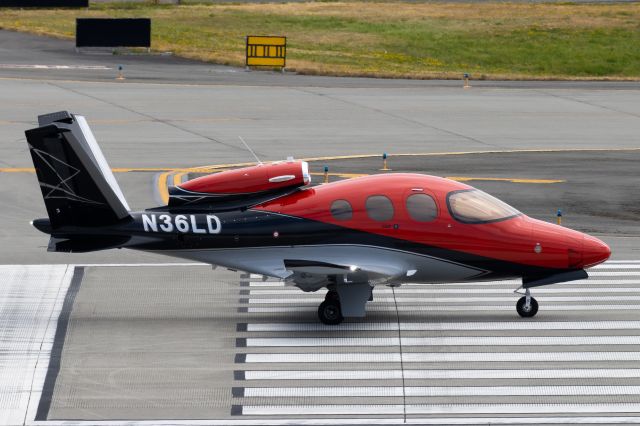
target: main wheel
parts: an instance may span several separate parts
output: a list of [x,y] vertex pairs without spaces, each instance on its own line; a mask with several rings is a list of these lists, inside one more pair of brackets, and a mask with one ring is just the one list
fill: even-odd
[[321,303],[318,309],[318,316],[321,322],[327,325],[337,325],[341,323],[344,319],[342,315],[341,310],[340,303],[336,300],[326,300]]
[[530,299],[530,306],[526,308],[526,297],[524,296],[517,301],[516,308],[518,313],[521,317],[528,318],[535,316],[538,311],[538,304],[536,300],[532,296]]

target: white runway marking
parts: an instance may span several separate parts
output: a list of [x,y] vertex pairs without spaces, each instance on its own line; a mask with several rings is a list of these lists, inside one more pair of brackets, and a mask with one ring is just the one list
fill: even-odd
[[249,370],[245,371],[245,380],[380,380],[405,379],[442,380],[462,379],[466,380],[473,379],[562,379],[634,378],[640,378],[640,369],[495,369],[477,370],[461,369],[425,370],[405,369],[404,371],[398,370]]
[[405,395],[411,397],[431,397],[490,396],[601,396],[624,395],[640,395],[640,386],[580,386],[446,386],[424,387],[379,386],[363,387],[336,387],[332,386],[322,387],[248,387],[244,389],[244,397],[262,397],[266,398],[287,397],[399,397]]
[[[516,288],[521,285],[520,280],[503,280],[501,281],[465,282],[439,283],[423,284],[403,284],[400,289],[408,287],[428,288],[433,287],[446,287],[465,286],[466,288],[485,287],[491,286],[500,288],[503,287]],[[640,273],[636,278],[623,280],[599,279],[594,278],[583,280],[578,280],[570,282],[557,284],[557,286],[577,289],[590,288],[583,286],[594,285],[640,285]],[[285,283],[280,281],[250,281],[249,285],[252,287],[286,287]],[[601,276],[616,276],[632,277],[636,275],[627,273],[609,272],[603,272]],[[535,290],[543,290],[555,287],[540,287]],[[377,286],[375,290],[385,289],[385,286]],[[324,290],[319,291],[324,292]]]
[[157,426],[191,425],[198,426],[255,425],[259,426],[272,425],[276,426],[307,425],[371,425],[407,424],[424,425],[500,425],[521,424],[525,425],[538,424],[635,424],[640,423],[640,417],[632,416],[573,416],[551,417],[485,417],[410,417],[405,420],[402,416],[382,418],[312,418],[305,416],[305,418],[288,419],[284,420],[273,418],[265,418],[254,420],[247,419],[203,420],[166,420],[108,421],[82,421],[76,420],[39,422],[34,424],[45,426],[130,426],[134,425]]
[[[595,266],[597,267],[592,268],[593,270],[612,269],[640,269],[640,264],[638,264],[634,262],[628,262],[612,264],[616,262],[607,262],[607,263],[600,265]],[[591,269],[587,270],[590,271]]]
[[0,424],[22,424],[27,419],[33,419],[40,398],[52,348],[58,318],[74,269],[65,265],[44,265],[40,266],[0,265],[1,288],[0,295],[0,334],[1,338],[0,367]]
[[[615,345],[640,345],[640,335],[628,336],[614,336],[488,336],[460,337],[456,336],[436,337],[402,337],[402,346],[522,346],[526,347],[535,346]],[[399,337],[330,337],[324,338],[300,337],[298,338],[246,338],[247,347],[309,347],[386,346],[399,346]]]
[[[251,280],[248,292],[242,294],[241,309],[249,315],[242,328],[239,351],[236,401],[241,409],[235,413],[244,416],[294,416],[303,420],[315,415],[332,416],[341,420],[346,416],[386,416],[385,422],[393,423],[393,419],[422,424],[477,424],[526,423],[527,415],[529,423],[594,423],[619,421],[640,422],[640,417],[616,417],[615,413],[640,413],[640,367],[636,369],[640,356],[640,262],[622,261],[589,270],[591,279],[532,289],[540,305],[540,312],[534,320],[521,320],[515,311],[515,303],[520,296],[511,292],[521,285],[519,280],[492,281],[475,283],[407,284],[395,289],[395,301],[391,289],[381,286],[374,289],[374,301],[367,306],[367,311],[385,316],[388,321],[352,320],[331,328],[315,322],[315,312],[325,293],[306,294],[281,282]],[[420,398],[430,398],[433,404],[415,404]],[[552,313],[554,321],[545,321],[544,313]],[[285,320],[274,319],[276,315],[291,315]],[[427,315],[423,322],[416,319],[423,313]],[[491,321],[477,320],[483,314]],[[507,319],[497,320],[493,313]],[[437,323],[439,315],[447,319]]]
[[[640,328],[639,303],[632,303],[640,298],[640,261],[609,263],[593,272],[594,279],[533,291],[541,304],[539,318],[519,321],[513,305],[519,296],[507,293],[519,285],[517,281],[431,285],[409,285],[397,289],[403,350],[400,354],[397,321],[382,322],[389,314],[396,315],[391,297],[378,298],[366,309],[378,313],[375,321],[349,322],[333,329],[311,322],[321,295],[278,298],[279,302],[256,306],[253,302],[299,292],[276,281],[261,281],[261,276],[251,275],[251,287],[276,291],[272,294],[252,292],[243,306],[247,311],[247,348],[238,348],[237,352],[252,351],[243,358],[244,367],[261,370],[242,370],[245,380],[236,380],[235,386],[258,385],[243,388],[244,399],[235,397],[233,403],[241,404],[240,420],[152,421],[134,422],[148,425],[193,424],[403,424],[406,409],[408,424],[592,423],[615,424],[640,421],[640,368],[633,368],[640,360],[640,337],[632,334]],[[57,318],[73,269],[63,265],[0,266],[3,292],[0,296],[1,333],[3,349],[0,353],[0,423],[32,424],[46,370]],[[459,313],[444,317],[447,321],[436,323],[437,315],[428,316],[428,322],[409,322],[406,313],[448,312],[477,312],[469,323]],[[132,421],[98,421],[40,422],[36,424],[127,425]],[[193,263],[93,265],[99,267],[141,267],[204,266]],[[496,294],[503,292],[509,297],[468,297],[469,293]],[[481,332],[497,332],[510,331],[508,336],[476,336]],[[364,398],[365,404],[351,404],[338,398]],[[412,294],[446,294],[452,297],[407,297]],[[418,398],[437,398],[433,404],[417,404]],[[241,419],[247,415],[272,416],[264,419]],[[288,414],[304,418],[281,420],[277,417]],[[553,312],[553,321],[544,321],[544,312]],[[513,336],[521,331],[545,336]],[[485,316],[491,321],[477,321],[484,312],[497,314]],[[392,418],[365,418],[379,413]],[[554,404],[557,396],[559,401],[573,401],[577,403]],[[384,404],[378,404],[376,398],[388,398]],[[478,403],[468,403],[475,397],[482,397]],[[456,404],[441,403],[453,397]],[[543,294],[567,294],[558,298]],[[415,398],[402,403],[404,396]],[[621,416],[614,413],[639,414]],[[527,397],[537,398],[530,404]]]
[[[511,322],[469,322],[425,323],[400,323],[400,329],[404,331],[461,330],[519,330],[523,331],[530,330],[579,330],[640,329],[640,321],[596,321],[566,322],[532,321],[525,323],[521,321],[513,321]],[[247,323],[247,332],[274,332],[297,331],[301,332],[341,330],[350,331],[398,331],[398,323],[344,323],[334,327],[324,325],[320,323]]]
[[640,412],[640,404],[616,403],[609,404],[468,404],[426,405],[333,405],[265,406],[243,406],[243,414],[248,415],[325,415],[330,413],[336,415],[403,415],[405,410],[407,414],[449,415],[472,414],[527,414],[602,413],[607,412],[618,413]]
[[0,64],[0,69],[27,69],[50,70],[108,70],[113,69],[107,66],[97,65],[51,65],[29,64]]
[[[449,352],[443,353],[439,352],[427,353],[406,352],[402,354],[403,363],[419,362],[428,363],[477,362],[581,362],[604,361],[640,361],[640,352],[604,352],[505,352],[501,353],[493,352]],[[397,352],[377,352],[375,353],[250,353],[245,355],[245,363],[384,363],[395,363],[401,361],[401,354]]]
[[[508,288],[435,288],[414,287],[408,288],[403,288],[395,289],[395,294],[418,294],[422,295],[429,294],[473,294],[477,295],[488,294],[512,294],[514,289]],[[594,287],[566,288],[558,287],[540,288],[534,290],[537,298],[545,294],[557,294],[576,293],[580,295],[584,295],[588,294],[589,297],[595,297],[603,292],[612,293],[636,293],[640,291],[640,278],[636,286],[630,287],[614,287],[610,288]],[[276,289],[270,289],[250,290],[249,296],[281,295],[300,295],[300,290],[296,288],[282,290]],[[374,291],[374,298],[378,299],[380,295],[391,295],[393,290],[385,288],[376,288]]]
[[[506,302],[500,305],[441,305],[437,304],[433,305],[411,306],[402,305],[398,306],[398,312],[437,312],[460,311],[510,311],[515,313],[515,301],[518,299],[513,299],[510,303]],[[627,310],[631,311],[640,310],[640,304],[629,305],[621,304],[607,304],[589,305],[585,304],[565,305],[557,305],[545,304],[540,310],[547,311],[621,311]],[[275,313],[312,312],[318,311],[316,305],[309,305],[307,306],[260,307],[249,306],[247,312],[250,313]],[[367,306],[367,312],[391,311],[396,312],[395,305],[388,304],[388,305]]]
[[[385,303],[422,304],[425,303],[442,303],[465,302],[514,302],[514,296],[496,297],[470,297],[465,295],[460,297],[432,297],[428,298],[418,297],[395,297],[376,297],[374,301]],[[536,298],[539,302],[543,301],[552,302],[589,302],[612,301],[626,302],[635,301],[640,301],[640,295],[634,296],[607,296],[600,295],[596,296],[541,296]],[[300,298],[259,298],[249,300],[249,304],[320,304],[325,298],[313,297],[302,297]]]

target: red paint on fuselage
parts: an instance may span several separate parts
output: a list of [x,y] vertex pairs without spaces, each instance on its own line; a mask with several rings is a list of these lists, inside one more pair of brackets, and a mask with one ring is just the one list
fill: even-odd
[[[312,188],[274,200],[256,208],[336,225],[361,231],[395,238],[422,244],[520,264],[557,269],[578,269],[595,265],[608,259],[610,251],[607,245],[595,238],[570,229],[530,218],[523,214],[500,221],[476,224],[462,223],[452,217],[447,206],[447,194],[453,191],[474,189],[471,186],[439,177],[415,174],[386,174],[341,181]],[[429,194],[435,201],[438,208],[438,218],[429,222],[417,222],[410,217],[406,207],[407,196],[416,193]],[[392,201],[394,208],[393,219],[381,222],[373,220],[368,216],[365,206],[366,199],[373,195],[384,195]],[[354,213],[349,220],[339,220],[331,215],[330,206],[336,200],[347,200],[351,205]]]

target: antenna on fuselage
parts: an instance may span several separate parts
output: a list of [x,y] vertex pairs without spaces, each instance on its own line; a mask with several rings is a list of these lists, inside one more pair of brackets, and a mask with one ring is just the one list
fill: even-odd
[[249,146],[241,136],[238,136],[241,141],[243,144],[247,149],[254,157],[258,163],[258,165],[262,165],[263,164],[262,162],[255,153]]

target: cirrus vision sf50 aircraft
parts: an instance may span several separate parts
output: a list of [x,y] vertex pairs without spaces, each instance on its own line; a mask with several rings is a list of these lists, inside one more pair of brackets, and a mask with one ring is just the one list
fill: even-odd
[[399,286],[403,283],[438,283],[521,278],[524,295],[515,304],[521,317],[534,317],[539,307],[529,290],[534,287],[587,278],[586,269],[608,259],[611,251],[605,243],[588,235],[527,217],[502,201],[465,184],[433,176],[400,173],[369,176],[311,187],[307,162],[291,160],[232,170],[193,179],[170,189],[169,205],[132,213],[84,117],[63,112],[39,116],[39,127],[25,132],[49,218],[32,221],[38,230],[51,235],[48,250],[59,252],[87,252],[121,247],[168,255],[278,278],[307,292],[329,289],[317,312],[324,324],[338,324],[346,317],[363,317],[375,285]]

